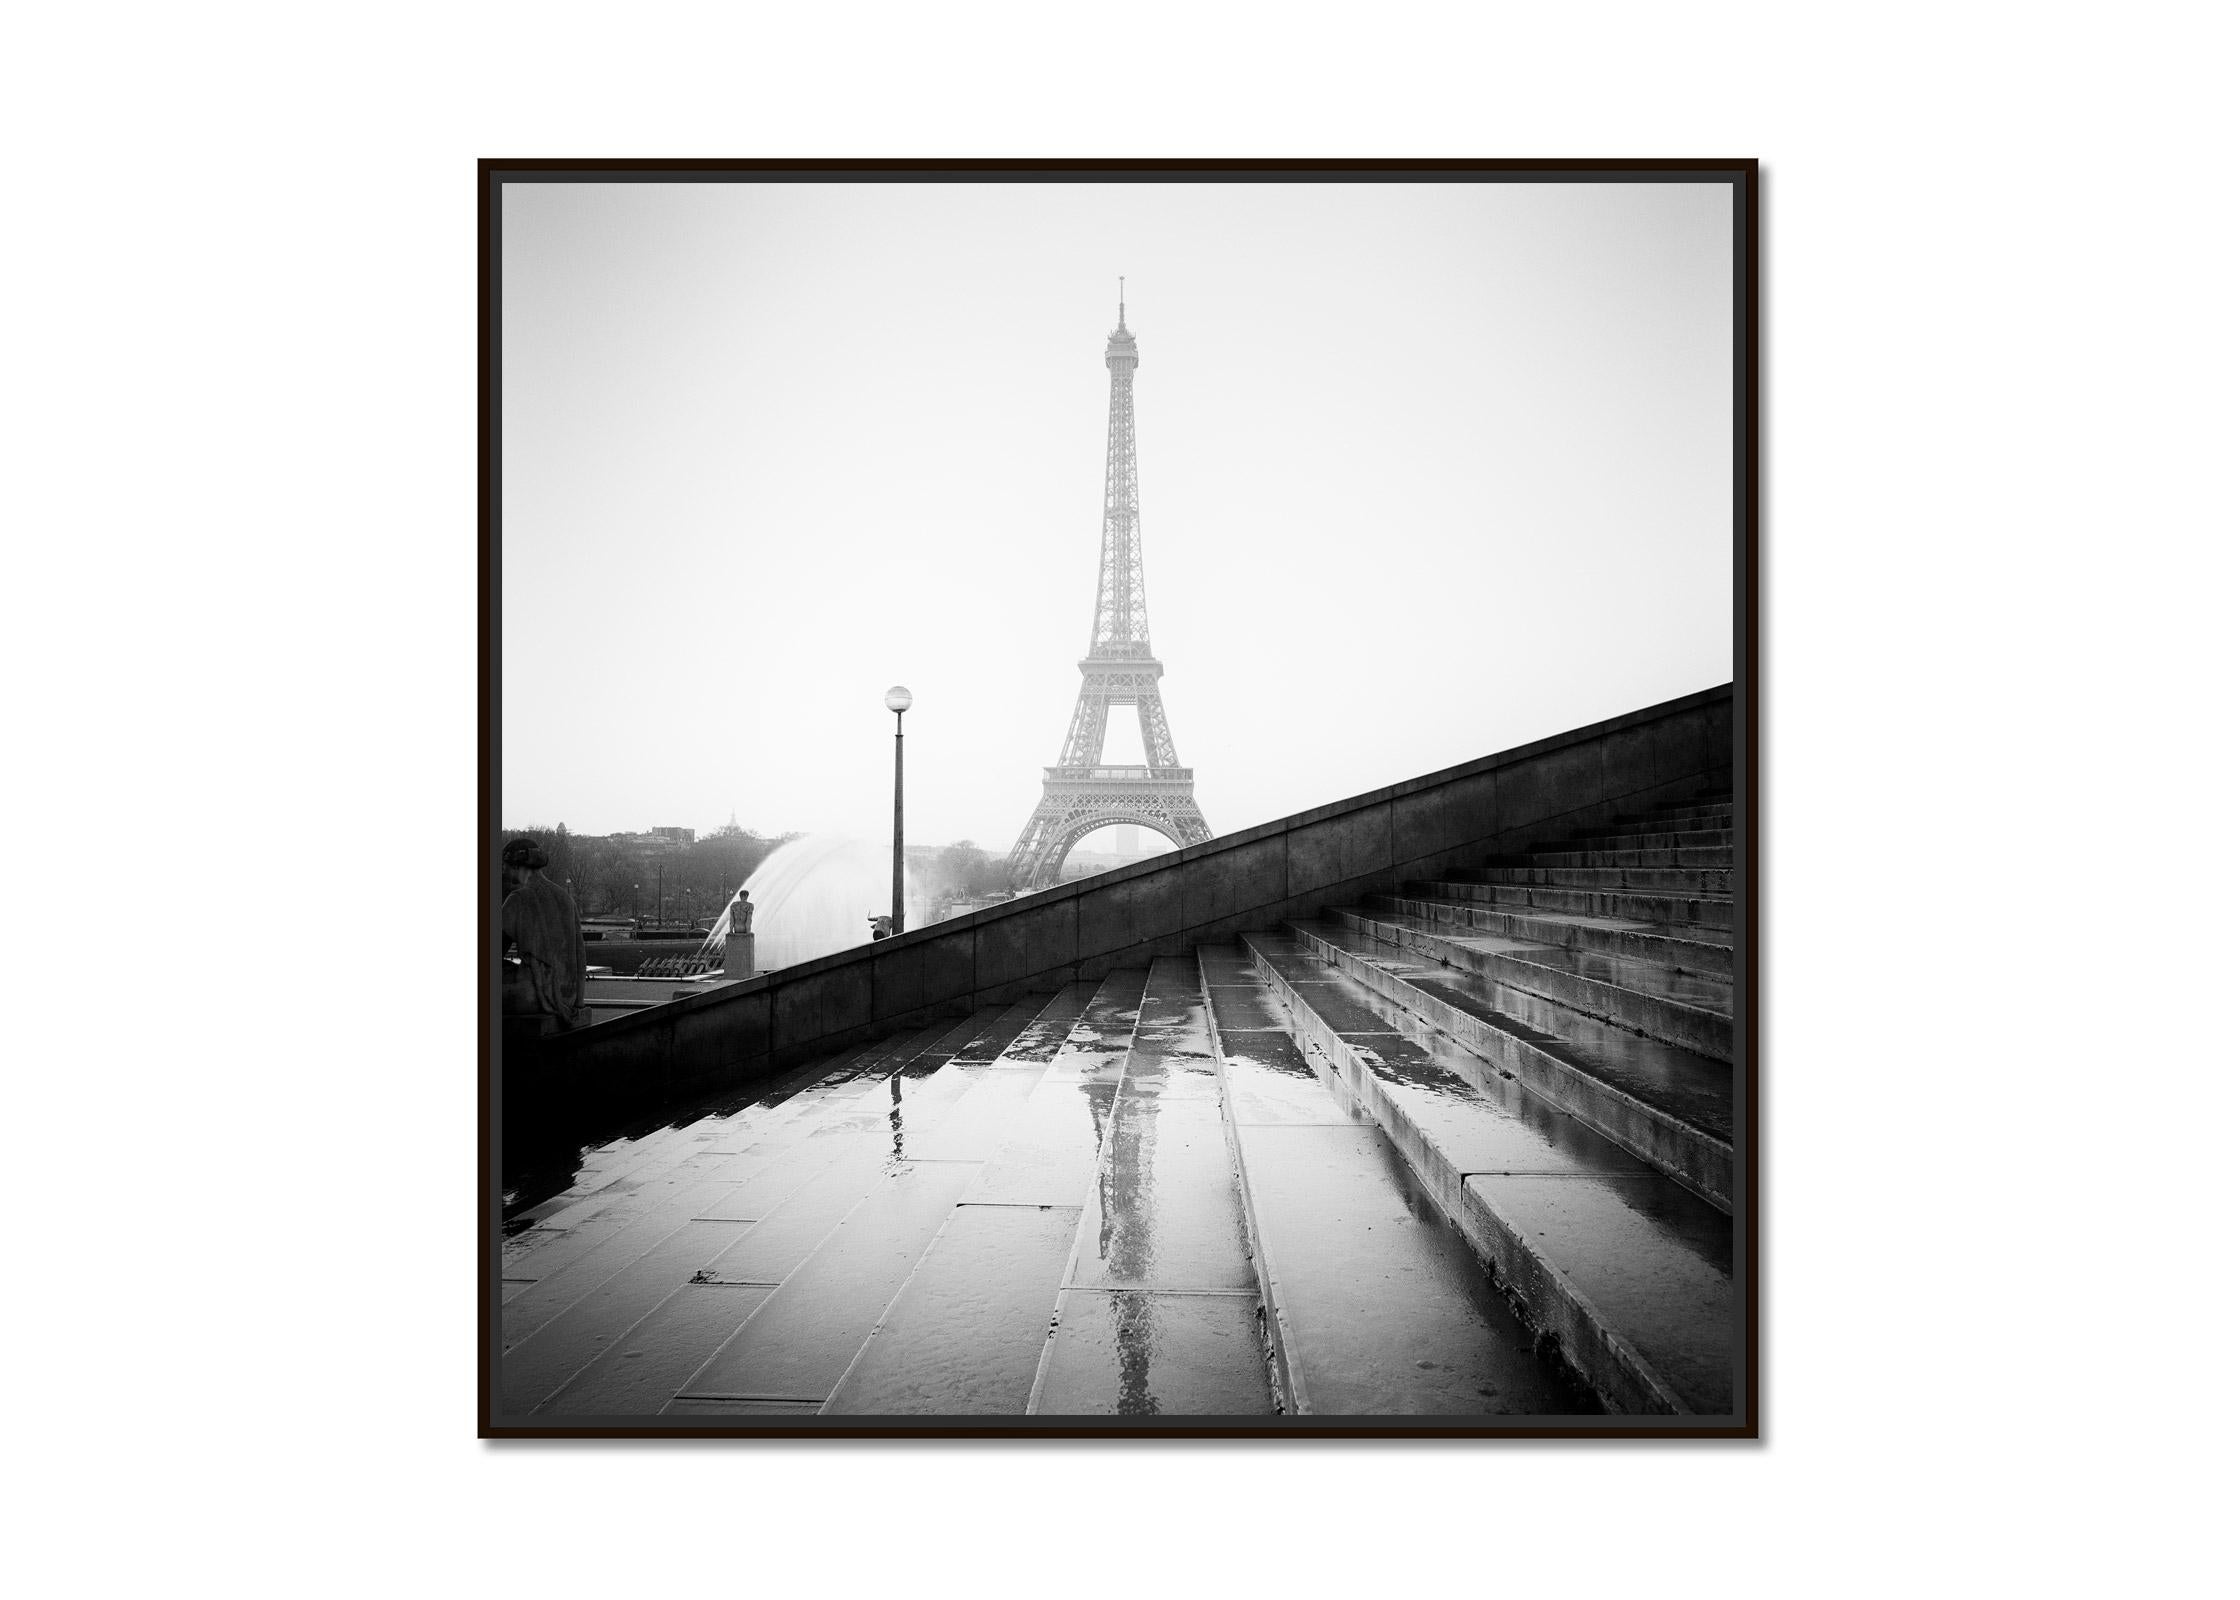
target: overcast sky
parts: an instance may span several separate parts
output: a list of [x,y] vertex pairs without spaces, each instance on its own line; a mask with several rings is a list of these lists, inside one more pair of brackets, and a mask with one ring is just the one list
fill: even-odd
[[1101,357],[1122,273],[1142,359],[1136,385],[1145,577],[1170,726],[1215,833],[1242,828],[1731,678],[1731,228],[1728,189],[1715,185],[514,184],[503,209],[503,819],[601,832],[669,825],[884,832],[891,804],[890,683],[908,684],[910,839],[1010,848],[1065,735],[1093,618],[1108,381]]

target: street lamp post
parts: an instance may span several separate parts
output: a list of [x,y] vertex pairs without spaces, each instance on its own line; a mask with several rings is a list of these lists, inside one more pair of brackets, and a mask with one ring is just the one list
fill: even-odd
[[898,935],[904,931],[903,737],[902,715],[913,704],[913,697],[906,687],[895,685],[887,691],[883,703],[896,715],[895,752],[895,789],[891,934]]

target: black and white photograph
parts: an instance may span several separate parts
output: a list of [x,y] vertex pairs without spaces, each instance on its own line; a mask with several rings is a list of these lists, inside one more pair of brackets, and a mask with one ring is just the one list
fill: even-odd
[[486,161],[483,186],[482,1427],[485,1434],[1375,1432],[1755,1436],[1755,164],[684,164]]
[[2240,584],[2240,232],[2231,203],[2231,6],[1709,5],[781,4],[294,6],[220,0],[11,12],[4,354],[8,874],[9,1577],[29,1596],[988,1595],[1748,1597],[2188,1597],[2229,1592],[2232,1070],[2232,615]]

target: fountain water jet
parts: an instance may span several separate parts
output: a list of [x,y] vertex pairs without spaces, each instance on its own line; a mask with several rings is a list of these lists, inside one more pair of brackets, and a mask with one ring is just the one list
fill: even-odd
[[[849,834],[813,834],[781,844],[742,884],[755,906],[756,964],[764,972],[870,942],[869,915],[886,912],[891,902],[891,847]],[[700,949],[700,955],[721,962],[731,918],[727,909]],[[914,875],[905,868],[905,888],[911,922],[919,922],[925,913]]]

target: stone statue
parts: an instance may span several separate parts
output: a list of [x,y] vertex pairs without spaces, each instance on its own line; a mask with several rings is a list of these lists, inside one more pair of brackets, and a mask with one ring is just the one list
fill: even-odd
[[752,977],[755,972],[755,943],[753,932],[754,907],[743,886],[729,909],[730,918],[725,948],[724,971],[726,977],[740,979]]
[[558,1029],[571,1029],[587,1022],[583,1002],[586,959],[576,904],[567,890],[543,874],[549,858],[537,840],[525,837],[509,841],[501,856],[506,892],[501,911],[501,927],[509,958],[503,995],[505,1014],[547,1017]]

